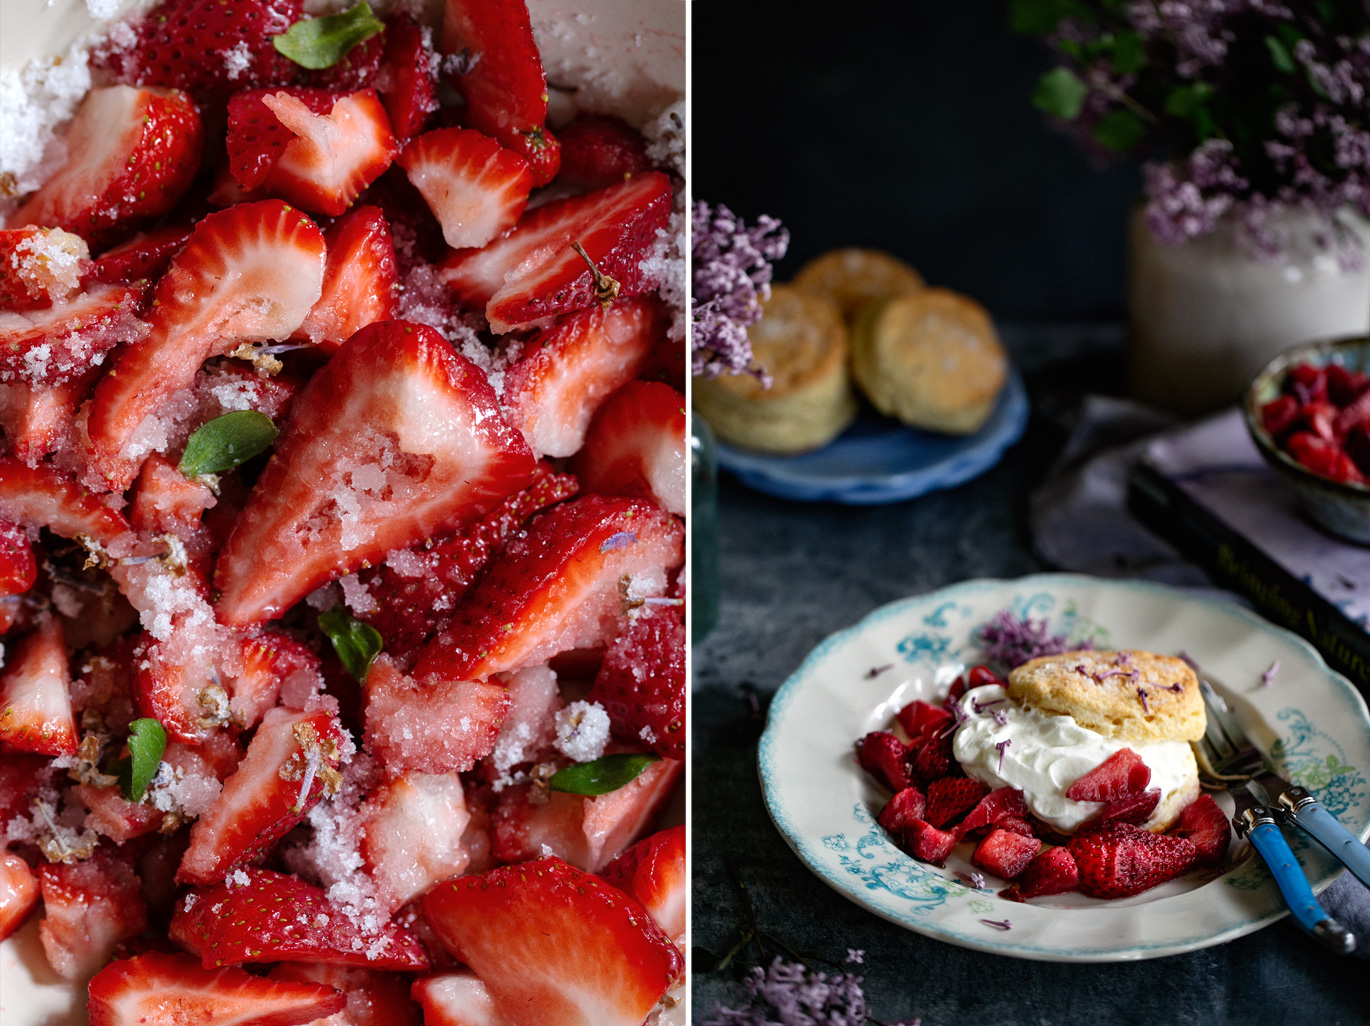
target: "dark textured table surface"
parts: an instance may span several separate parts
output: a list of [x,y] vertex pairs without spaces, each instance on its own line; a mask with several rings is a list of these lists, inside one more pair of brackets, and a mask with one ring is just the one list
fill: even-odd
[[[1203,951],[1133,963],[1082,965],[1034,962],[968,951],[900,928],[850,903],[811,874],[788,847],[765,812],[756,770],[756,748],[768,699],[818,641],[885,603],[973,577],[1012,577],[1048,569],[1032,552],[1025,520],[1025,497],[1049,467],[1062,442],[1071,406],[1082,390],[1120,379],[1118,331],[1069,329],[1004,332],[1034,396],[1034,413],[1025,438],[989,474],[958,488],[892,506],[864,508],[792,503],[751,492],[724,475],[720,485],[721,612],[718,626],[695,646],[693,717],[694,1022],[702,1024],[720,1001],[735,1004],[743,992],[737,967],[713,972],[706,951],[721,954],[731,948],[747,918],[732,873],[744,880],[761,929],[804,955],[842,962],[849,948],[865,951],[861,972],[872,1016],[886,1023],[919,1016],[924,1026],[1115,1026],[1130,1023],[1207,1026],[1222,1024],[1370,1024],[1370,962],[1331,958],[1287,922]],[[755,946],[740,955],[743,966],[759,961]]]

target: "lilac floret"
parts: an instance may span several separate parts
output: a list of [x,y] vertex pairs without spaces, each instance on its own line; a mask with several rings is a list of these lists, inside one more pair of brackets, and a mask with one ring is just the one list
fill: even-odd
[[976,633],[976,639],[990,660],[1012,669],[1038,657],[1062,654],[1069,651],[1090,649],[1094,647],[1091,641],[1071,642],[1067,635],[1050,635],[1046,619],[1034,620],[1029,617],[1019,619],[1007,608],[997,613]]
[[776,958],[767,968],[753,967],[747,978],[748,1000],[738,1008],[719,1007],[703,1026],[773,1026],[787,1024],[810,1026],[865,1026],[868,1017],[861,977],[847,973],[827,974],[810,970],[806,966]]

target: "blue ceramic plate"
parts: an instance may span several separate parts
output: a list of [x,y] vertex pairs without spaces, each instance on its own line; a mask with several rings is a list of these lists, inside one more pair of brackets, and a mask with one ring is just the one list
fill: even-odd
[[939,435],[910,428],[868,412],[829,446],[809,453],[788,457],[756,453],[719,444],[718,464],[753,489],[788,499],[862,505],[888,504],[957,485],[986,472],[998,462],[1005,451],[1023,435],[1030,409],[1022,378],[1013,368],[992,417],[978,433],[965,437]]

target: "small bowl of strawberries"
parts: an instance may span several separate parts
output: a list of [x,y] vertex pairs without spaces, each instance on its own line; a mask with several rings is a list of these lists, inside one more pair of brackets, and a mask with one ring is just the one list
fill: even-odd
[[1356,542],[1370,545],[1370,337],[1302,344],[1277,356],[1256,375],[1248,390],[1244,413],[1249,431],[1262,456],[1293,486],[1309,516],[1328,532]]

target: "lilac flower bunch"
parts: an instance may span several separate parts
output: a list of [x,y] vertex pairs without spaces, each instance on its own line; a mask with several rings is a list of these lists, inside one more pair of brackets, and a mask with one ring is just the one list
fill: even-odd
[[[720,1007],[703,1026],[865,1026],[870,1021],[861,977],[845,972],[829,974],[812,970],[800,963],[789,963],[777,956],[767,968],[753,967],[746,978],[748,1001],[742,1008]],[[861,962],[860,952],[849,952],[848,962]],[[914,1018],[904,1026],[917,1026],[918,1020]]]
[[1300,209],[1318,214],[1324,227],[1314,242],[1337,255],[1348,268],[1361,265],[1360,239],[1341,218],[1348,209],[1370,218],[1370,3],[1352,0],[1012,0],[1011,17],[1015,29],[1045,37],[1062,62],[1040,80],[1033,101],[1096,152],[1127,152],[1145,156],[1146,225],[1158,241],[1176,245],[1233,222],[1253,257],[1276,258],[1290,241],[1275,214]]
[[694,375],[712,377],[749,371],[764,377],[764,372],[752,366],[752,350],[745,331],[761,317],[761,302],[769,296],[773,262],[784,256],[790,237],[778,220],[763,215],[752,228],[723,205],[713,207],[702,201],[695,201],[692,220],[692,369]]
[[1034,620],[1029,617],[1017,618],[1011,609],[1005,608],[998,612],[976,632],[975,638],[991,662],[1013,669],[1034,658],[1093,648],[1093,642],[1087,639],[1073,643],[1066,634],[1051,635],[1046,618]]

